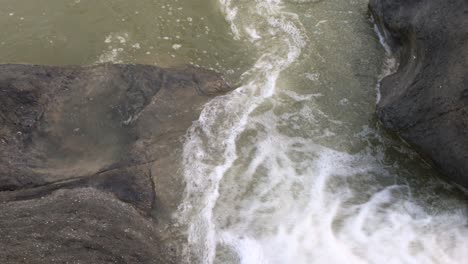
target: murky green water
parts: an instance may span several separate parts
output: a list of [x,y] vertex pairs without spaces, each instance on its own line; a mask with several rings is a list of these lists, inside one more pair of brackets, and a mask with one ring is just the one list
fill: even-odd
[[252,49],[240,42],[233,41],[233,36],[215,0],[140,0],[136,1],[120,0],[33,0],[0,0],[0,23],[2,27],[0,34],[0,62],[5,63],[31,63],[57,65],[90,64],[102,62],[110,62],[156,64],[160,66],[171,66],[185,64],[192,64],[215,69],[234,77],[245,71],[252,63]]
[[88,64],[104,62],[141,63],[165,66],[192,64],[214,69],[226,74],[228,81],[241,87],[231,94],[216,99],[207,105],[199,120],[189,132],[181,166],[187,181],[187,197],[179,217],[188,227],[188,263],[465,263],[468,259],[467,199],[437,179],[437,174],[401,142],[380,128],[375,116],[376,84],[385,62],[385,56],[367,16],[367,2],[363,0],[176,0],[88,0],[0,0],[0,63]]

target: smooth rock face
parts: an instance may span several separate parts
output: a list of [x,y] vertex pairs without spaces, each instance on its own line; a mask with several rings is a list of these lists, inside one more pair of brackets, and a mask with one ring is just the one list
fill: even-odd
[[86,67],[57,67],[26,65],[0,65],[0,259],[5,263],[177,263],[182,253],[178,236],[172,229],[171,215],[177,208],[184,190],[183,180],[178,173],[180,153],[185,132],[198,117],[204,103],[214,96],[229,92],[230,88],[217,73],[196,68],[162,69],[154,66],[106,64]]
[[381,87],[381,100],[378,104],[378,115],[385,126],[394,131],[415,148],[453,182],[468,189],[468,1],[464,0],[370,0],[370,9],[377,23],[391,47],[400,60],[400,64],[396,73],[383,79]]

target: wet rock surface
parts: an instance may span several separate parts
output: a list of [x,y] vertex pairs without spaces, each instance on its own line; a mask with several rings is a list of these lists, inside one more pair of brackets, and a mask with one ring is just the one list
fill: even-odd
[[164,69],[152,66],[105,64],[85,67],[58,67],[27,65],[0,65],[0,258],[3,263],[179,263],[182,253],[177,232],[173,230],[172,216],[182,198],[184,187],[179,170],[179,158],[185,132],[198,117],[203,106],[210,98],[229,92],[230,88],[217,73],[197,68]]
[[371,0],[369,7],[381,31],[400,63],[396,73],[383,79],[381,86],[381,99],[378,105],[378,115],[385,126],[398,134],[453,182],[468,189],[468,51],[468,2],[464,0]]

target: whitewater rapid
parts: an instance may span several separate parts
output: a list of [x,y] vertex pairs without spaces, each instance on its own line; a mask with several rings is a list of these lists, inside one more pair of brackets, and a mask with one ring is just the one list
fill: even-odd
[[[186,263],[260,263],[468,263],[468,243],[467,208],[459,198],[448,195],[450,188],[433,177],[418,180],[428,169],[414,169],[405,163],[404,159],[417,159],[414,154],[403,145],[385,135],[376,127],[364,124],[356,129],[349,118],[342,118],[321,103],[329,98],[324,95],[337,88],[317,84],[333,67],[316,46],[317,39],[312,38],[298,14],[288,10],[289,6],[299,5],[310,9],[320,5],[321,1],[295,1],[267,0],[245,1],[219,0],[219,7],[230,26],[234,41],[243,41],[257,52],[256,62],[240,77],[242,86],[232,93],[215,99],[206,105],[198,121],[194,123],[187,135],[183,155],[184,176],[187,184],[185,200],[181,207],[179,219],[187,226],[188,244],[186,251]],[[316,88],[306,92],[296,89],[294,80],[299,77],[294,69],[309,58],[322,58],[321,62],[302,74]],[[334,108],[352,106],[351,112],[360,107],[360,102],[350,97],[338,100]],[[315,26],[317,35],[327,34],[319,30],[329,24],[329,20],[320,20]],[[396,150],[403,159],[389,162],[389,149]],[[339,14],[351,15],[356,10],[337,10]],[[439,206],[433,204],[436,192],[440,192]],[[352,140],[363,142],[362,146],[354,147]],[[345,6],[353,7],[366,1],[359,1]],[[303,54],[313,49],[314,56]]]

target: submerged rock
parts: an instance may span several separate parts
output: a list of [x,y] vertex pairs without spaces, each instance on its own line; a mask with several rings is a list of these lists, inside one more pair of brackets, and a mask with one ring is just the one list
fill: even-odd
[[152,66],[104,64],[86,67],[56,67],[29,65],[0,65],[0,259],[6,263],[179,263],[182,253],[171,228],[171,215],[177,208],[184,190],[183,181],[177,171],[183,136],[193,121],[197,119],[204,103],[214,96],[226,93],[231,89],[217,73],[196,68],[164,69]]
[[381,99],[377,108],[378,115],[385,126],[398,134],[453,182],[468,189],[468,2],[464,0],[370,0],[370,9],[386,41],[399,59],[400,63],[396,73],[383,79],[381,86]]

